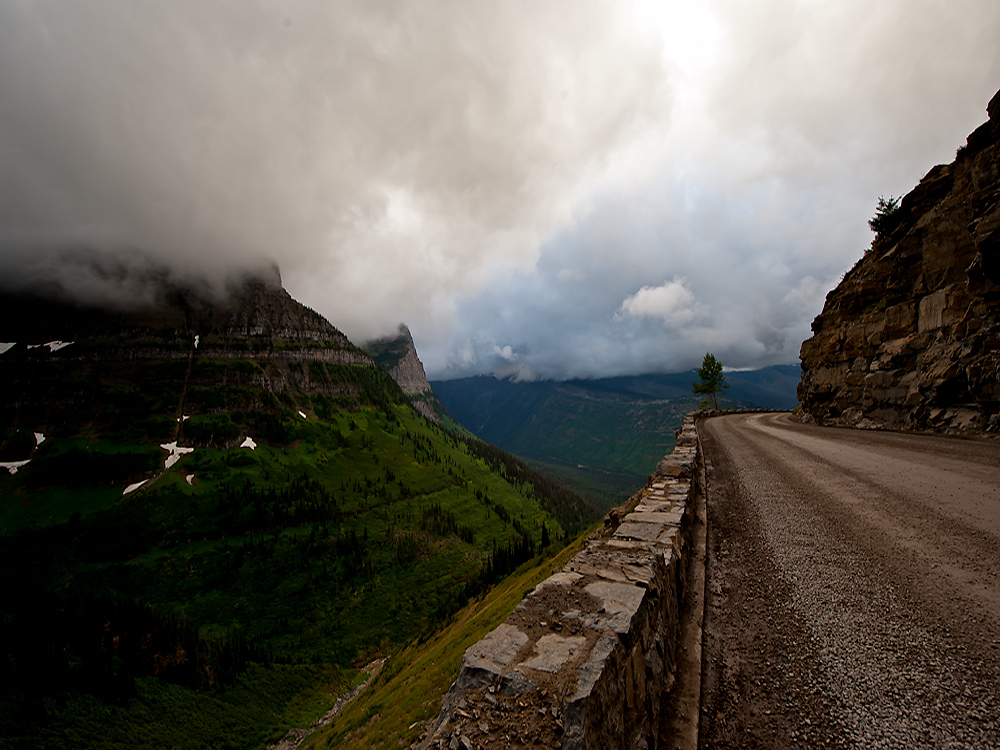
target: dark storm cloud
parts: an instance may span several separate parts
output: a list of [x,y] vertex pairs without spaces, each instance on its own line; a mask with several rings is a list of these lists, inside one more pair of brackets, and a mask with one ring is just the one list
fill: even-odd
[[[358,340],[391,331],[405,319],[433,376],[489,371],[556,378],[690,367],[710,348],[733,367],[793,361],[825,294],[871,239],[865,223],[879,194],[906,192],[935,162],[949,161],[1000,82],[1000,6],[987,0],[857,2],[571,2],[127,2],[62,0],[0,4],[0,274],[6,282],[41,276],[91,296],[107,293],[100,279],[58,261],[67,247],[214,278],[276,259],[289,291]],[[117,287],[119,297],[143,292]]]

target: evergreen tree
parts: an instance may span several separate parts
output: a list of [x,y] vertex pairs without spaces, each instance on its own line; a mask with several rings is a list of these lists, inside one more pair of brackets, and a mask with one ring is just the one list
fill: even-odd
[[729,386],[725,381],[722,364],[710,353],[706,353],[701,367],[698,371],[699,380],[692,383],[692,392],[697,395],[704,395],[700,407],[705,408],[711,404],[716,411],[719,407],[718,398]]

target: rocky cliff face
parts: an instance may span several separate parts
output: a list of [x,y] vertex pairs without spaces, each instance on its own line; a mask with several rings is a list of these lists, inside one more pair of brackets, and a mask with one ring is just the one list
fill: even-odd
[[397,336],[384,338],[367,343],[364,348],[380,366],[387,371],[405,393],[412,396],[428,392],[432,390],[427,378],[421,361],[419,360],[411,334],[405,324],[400,324]]
[[989,121],[972,133],[952,164],[935,166],[903,200],[900,209],[869,251],[827,297],[823,311],[812,323],[814,336],[801,345],[802,375],[798,393],[805,421],[859,427],[978,433],[1000,433],[1000,161],[1000,91],[988,104]]
[[[294,300],[283,288],[276,269],[272,273],[247,275],[233,281],[224,294],[191,283],[157,282],[151,298],[134,308],[89,306],[66,298],[48,298],[43,290],[0,293],[0,420],[0,442],[8,431],[26,423],[43,429],[111,434],[128,414],[137,425],[135,442],[162,442],[184,436],[224,448],[250,428],[226,415],[321,413],[398,398],[395,386],[384,388],[388,378],[374,372],[374,362],[322,316]],[[195,437],[199,420],[215,419],[214,426],[225,423],[226,432],[201,430],[208,436]]]
[[440,422],[439,411],[443,410],[426,377],[425,371],[416,351],[410,331],[405,324],[400,324],[397,335],[368,342],[363,347],[376,363],[385,370],[409,397],[413,406],[423,415],[434,422]]
[[203,356],[222,356],[241,359],[318,360],[344,364],[371,364],[371,360],[321,315],[293,299],[283,287],[277,267],[233,279],[223,293],[195,283],[182,284],[170,279],[164,270],[162,280],[153,285],[154,297],[133,307],[89,305],[64,297],[49,297],[44,290],[29,290],[10,293],[0,291],[0,341],[21,342],[27,347],[54,339],[80,344],[64,354],[77,354],[86,349],[87,358],[111,360],[186,357],[193,344]]

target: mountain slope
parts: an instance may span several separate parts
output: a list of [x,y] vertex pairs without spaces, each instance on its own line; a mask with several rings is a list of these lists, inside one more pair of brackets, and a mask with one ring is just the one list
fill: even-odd
[[[19,313],[5,318],[0,339],[13,344],[0,354],[1,454],[12,469],[0,471],[0,734],[37,747],[104,746],[117,736],[133,746],[258,746],[299,725],[304,707],[326,705],[354,679],[349,667],[436,627],[461,605],[549,543],[568,536],[597,515],[586,504],[490,446],[449,434],[416,413],[398,385],[328,322],[290,298],[275,279],[243,279],[224,299],[166,282],[145,309],[104,311],[24,294],[0,298],[0,308]],[[239,695],[243,705],[268,706],[233,722],[208,718],[226,703],[225,695]],[[150,736],[147,716],[158,716],[158,730]]]

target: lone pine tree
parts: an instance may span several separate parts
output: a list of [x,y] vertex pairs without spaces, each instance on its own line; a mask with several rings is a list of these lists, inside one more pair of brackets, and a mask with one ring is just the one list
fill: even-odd
[[703,395],[701,406],[705,409],[710,403],[714,409],[719,409],[718,398],[729,386],[725,381],[722,364],[710,353],[706,353],[701,367],[698,371],[699,380],[692,383],[692,392],[697,395]]

